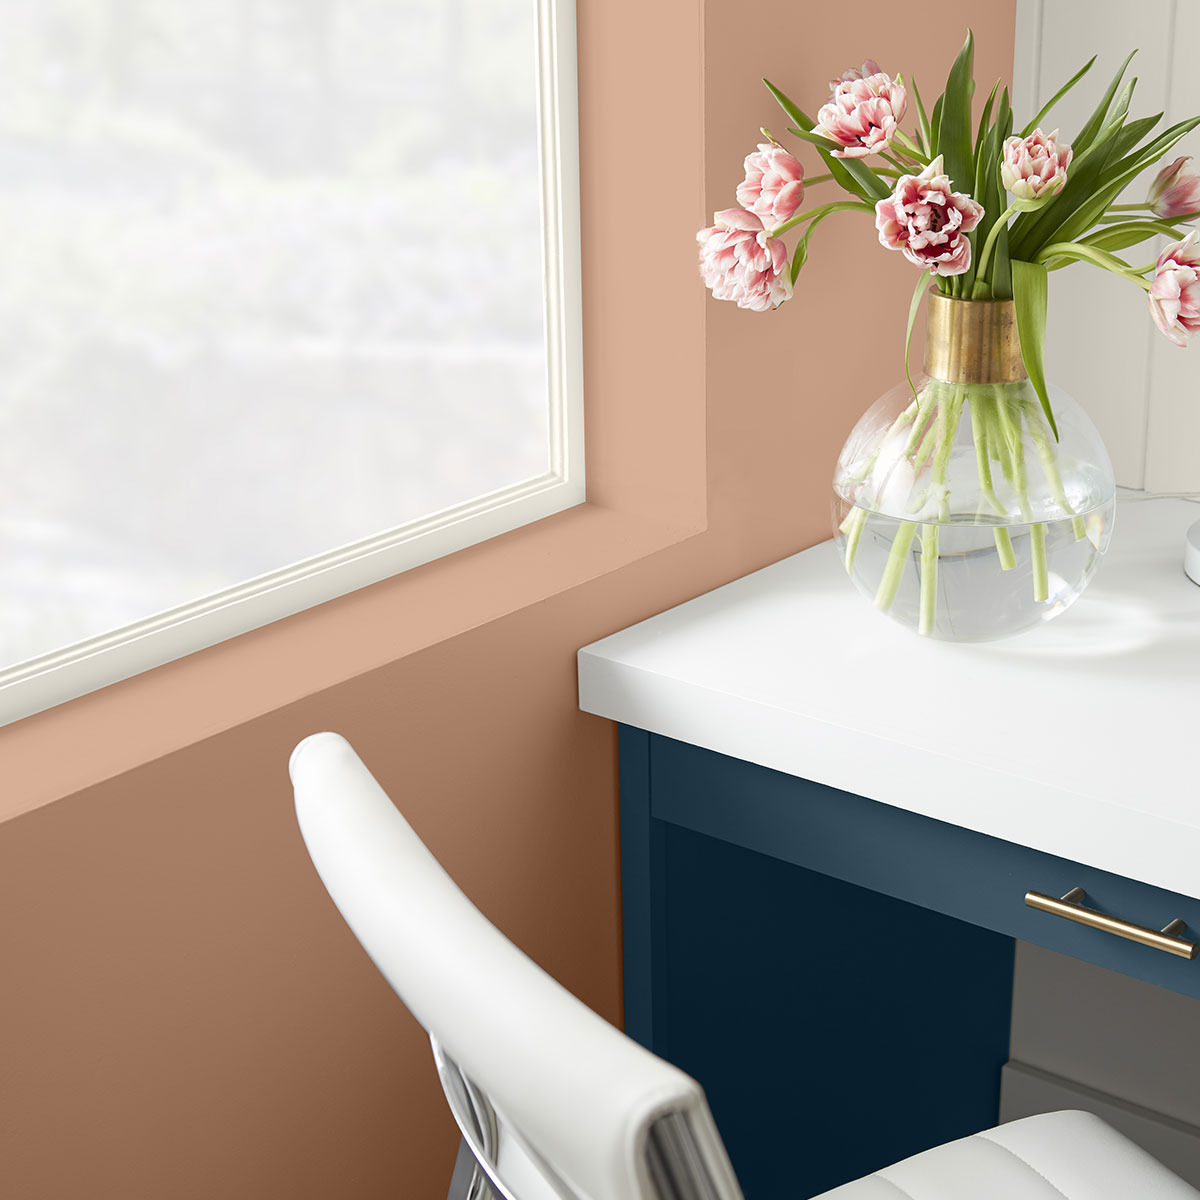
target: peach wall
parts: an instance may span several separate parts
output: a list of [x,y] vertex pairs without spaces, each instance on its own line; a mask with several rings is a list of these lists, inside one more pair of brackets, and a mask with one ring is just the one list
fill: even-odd
[[[321,727],[345,732],[469,894],[524,948],[608,1018],[620,1018],[615,732],[576,710],[574,651],[586,642],[826,537],[828,477],[836,450],[858,411],[897,375],[912,273],[849,217],[830,219],[793,303],[765,317],[706,302],[695,277],[693,231],[712,210],[727,206],[759,124],[782,125],[757,78],[768,73],[814,106],[825,78],[867,55],[915,72],[930,93],[959,45],[961,28],[911,20],[881,0],[864,0],[847,23],[832,6],[579,0],[590,504],[0,731],[6,821],[0,829],[0,1024],[0,1194],[22,1200],[305,1197],[442,1197],[456,1144],[423,1037],[340,924],[309,865],[292,818],[285,760],[295,740]],[[965,4],[980,40],[980,79],[1008,71],[1014,2]],[[833,312],[848,303],[879,318],[871,338]],[[656,246],[652,272],[634,258]]]

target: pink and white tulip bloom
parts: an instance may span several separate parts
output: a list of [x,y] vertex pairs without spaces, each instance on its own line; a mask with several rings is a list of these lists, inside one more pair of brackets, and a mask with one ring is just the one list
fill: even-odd
[[870,76],[883,73],[876,61],[868,59],[862,65],[861,69],[855,68],[850,68],[839,77],[829,82],[831,101],[838,86],[843,83],[847,83],[866,78]]
[[781,224],[793,216],[803,199],[803,167],[791,154],[778,145],[764,143],[758,145],[758,150],[745,158],[745,180],[737,187],[736,197],[740,206],[756,214],[768,229]]
[[770,238],[758,216],[745,209],[732,208],[714,213],[714,226],[697,232],[700,251],[700,269],[705,282],[717,299],[734,301],[741,308],[762,312],[777,307],[792,295],[786,248],[782,240]]
[[[829,102],[819,110],[813,132],[830,140],[840,148],[832,151],[834,157],[848,158],[863,157],[886,150],[897,132],[906,109],[906,89],[884,73],[878,71],[865,77],[845,79],[837,83]],[[877,65],[868,61],[864,67]]]
[[1191,161],[1190,157],[1181,157],[1162,169],[1153,181],[1147,199],[1147,204],[1157,216],[1165,220],[1176,220],[1189,214],[1200,212],[1200,174],[1187,168],[1186,164]]
[[1193,230],[1185,239],[1167,247],[1157,259],[1154,278],[1148,293],[1151,314],[1160,331],[1173,343],[1185,347],[1190,336],[1200,331],[1200,244],[1200,231]]
[[900,250],[909,261],[935,275],[949,276],[963,274],[970,267],[971,247],[966,235],[976,227],[984,214],[984,208],[968,195],[954,192],[949,177],[943,172],[943,156],[939,156],[917,176],[905,175],[898,179],[894,194],[876,203],[876,224],[881,244],[890,249]]
[[1073,155],[1072,147],[1058,144],[1058,129],[1047,135],[1038,128],[1027,137],[1010,136],[1004,143],[1001,164],[1001,180],[1006,190],[1019,200],[1034,200],[1053,195],[1060,191],[1067,181],[1067,170]]

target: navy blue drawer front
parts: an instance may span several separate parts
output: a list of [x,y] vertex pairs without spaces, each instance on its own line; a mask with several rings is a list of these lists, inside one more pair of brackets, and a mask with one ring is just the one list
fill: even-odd
[[1188,995],[1200,997],[1200,959],[1190,961],[1026,906],[1024,896],[1030,890],[1061,897],[1073,888],[1085,889],[1088,908],[1156,929],[1179,917],[1188,924],[1183,936],[1195,941],[1200,931],[1200,899],[1191,898],[671,739],[652,734],[649,739],[650,816],[1019,939],[1025,940]]

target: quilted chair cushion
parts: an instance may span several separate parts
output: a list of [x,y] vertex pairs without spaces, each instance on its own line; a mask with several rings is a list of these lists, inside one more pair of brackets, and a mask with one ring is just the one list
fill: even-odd
[[1064,1111],[1025,1118],[927,1151],[858,1180],[827,1192],[813,1200],[1200,1200],[1200,1192],[1182,1181],[1138,1147],[1095,1116],[1080,1111]]

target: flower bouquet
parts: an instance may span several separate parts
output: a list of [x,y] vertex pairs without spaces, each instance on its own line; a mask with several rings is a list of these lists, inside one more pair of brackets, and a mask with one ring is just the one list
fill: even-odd
[[[790,298],[816,229],[836,214],[867,214],[883,247],[900,252],[920,271],[908,315],[903,381],[863,415],[842,451],[834,478],[836,535],[849,574],[878,607],[926,634],[956,640],[979,640],[1020,631],[1061,611],[1083,591],[1107,545],[1116,494],[1104,445],[1082,409],[1045,379],[1043,364],[1048,275],[1073,264],[1112,273],[1146,292],[1151,317],[1164,335],[1181,347],[1200,327],[1200,246],[1197,233],[1179,227],[1200,215],[1200,179],[1181,157],[1160,171],[1144,202],[1118,203],[1124,188],[1200,122],[1197,116],[1154,135],[1159,116],[1129,117],[1135,79],[1125,80],[1128,58],[1071,142],[1041,128],[1059,100],[1088,74],[1095,60],[1088,61],[1027,124],[1016,131],[1008,91],[997,83],[973,122],[973,40],[969,32],[940,96],[928,111],[914,80],[893,79],[871,60],[830,82],[829,98],[812,119],[770,81],[764,81],[790,121],[789,133],[816,150],[825,172],[814,176],[766,128],[736,193],[739,206],[715,213],[713,226],[699,232],[701,275],[716,297],[755,311],[773,310]],[[916,317],[928,292],[924,372],[914,372],[909,356]],[[1121,255],[1160,236],[1169,242],[1150,262],[1136,264]],[[845,197],[805,208],[807,189],[830,182]],[[915,116],[910,133],[901,128],[911,100]]]

